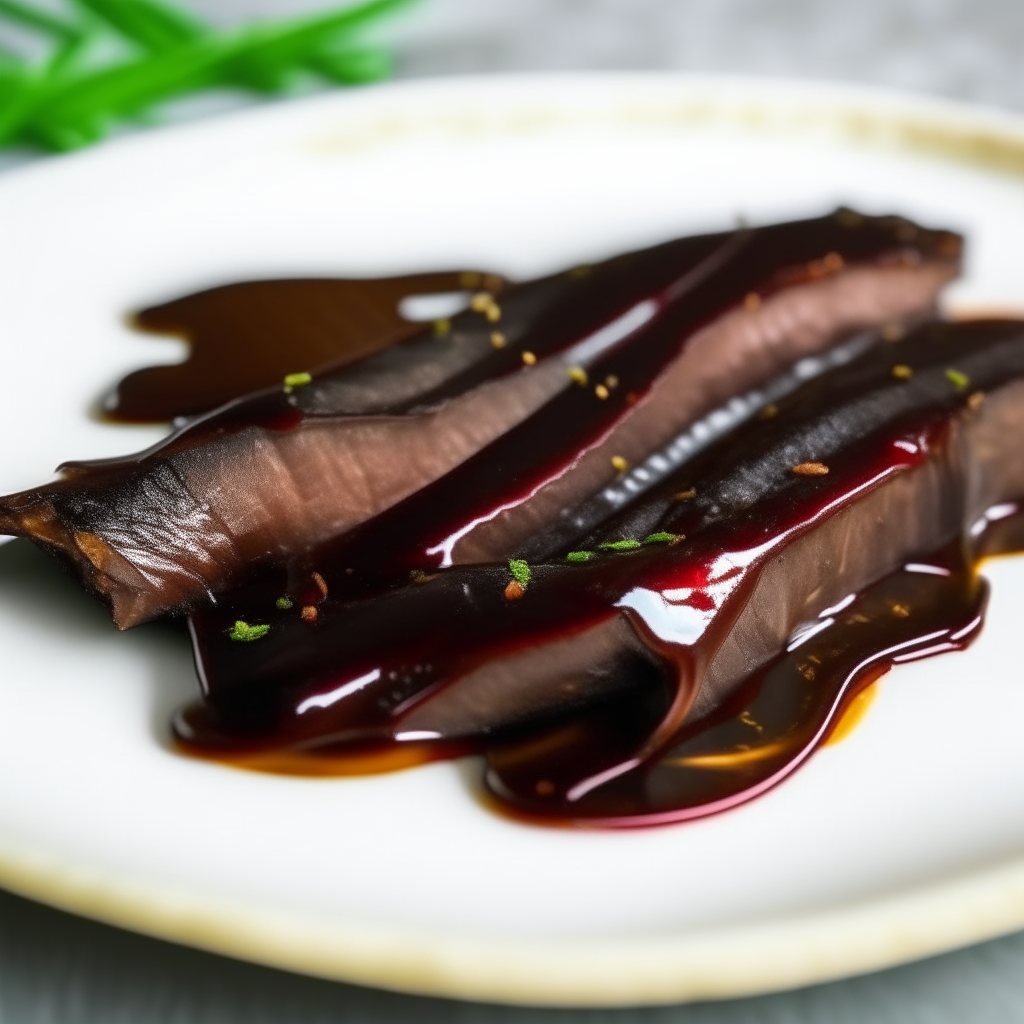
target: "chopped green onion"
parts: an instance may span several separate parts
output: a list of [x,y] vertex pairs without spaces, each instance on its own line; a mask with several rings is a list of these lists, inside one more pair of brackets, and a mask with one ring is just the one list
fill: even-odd
[[642,545],[638,540],[622,540],[620,541],[603,543],[598,545],[600,549],[614,551],[625,551],[637,549]]
[[580,563],[588,561],[589,559],[593,557],[593,553],[589,551],[574,551],[576,552],[571,552],[566,555],[566,561],[572,563]]
[[511,559],[508,564],[510,573],[515,581],[525,588],[529,582],[531,575],[531,571],[527,562],[523,560]]
[[654,533],[646,537],[643,542],[644,544],[659,543],[669,543],[679,538],[679,535],[663,531]]
[[960,371],[953,369],[946,369],[945,374],[946,378],[956,387],[961,389],[967,387],[970,383],[969,377]]
[[234,641],[245,642],[250,642],[263,637],[269,632],[270,626],[265,624],[257,625],[251,625],[241,620],[237,620],[229,633],[229,638]]

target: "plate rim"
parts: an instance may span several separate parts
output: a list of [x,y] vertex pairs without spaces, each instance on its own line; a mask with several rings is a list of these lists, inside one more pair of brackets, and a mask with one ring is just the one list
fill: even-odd
[[[1024,856],[897,893],[776,920],[642,938],[593,940],[510,940],[316,919],[307,913],[255,906],[129,879],[20,847],[0,837],[0,885],[14,893],[105,923],[223,955],[319,977],[424,995],[533,1006],[613,1007],[738,997],[812,984],[905,963],[1024,928]],[[1006,111],[883,88],[826,81],[677,72],[562,72],[459,76],[389,83],[350,93],[330,93],[122,138],[87,152],[14,168],[3,175],[0,187],[82,161],[117,159],[120,152],[178,145],[245,122],[287,121],[301,111],[336,110],[340,119],[369,106],[371,119],[387,119],[386,131],[332,136],[334,151],[387,145],[404,131],[447,130],[442,119],[432,126],[412,117],[396,126],[394,113],[361,102],[361,97],[382,97],[399,106],[425,99],[436,106],[520,92],[523,102],[535,103],[539,92],[584,86],[607,90],[605,115],[621,123],[666,128],[723,122],[774,135],[828,131],[850,144],[891,149],[974,166],[1024,180],[1024,117]],[[524,132],[499,118],[478,130]],[[536,125],[538,131],[557,130],[569,122],[555,118]],[[651,97],[646,111],[637,106],[641,92]]]

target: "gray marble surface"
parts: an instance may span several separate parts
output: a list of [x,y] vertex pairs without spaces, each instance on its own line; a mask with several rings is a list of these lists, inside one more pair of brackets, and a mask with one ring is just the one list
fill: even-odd
[[[298,1021],[326,1024],[380,1024],[451,1021],[508,1024],[839,1024],[889,1021],[904,1024],[1003,1024],[1024,1020],[1024,934],[873,975],[760,998],[688,1006],[614,1011],[527,1010],[414,998],[317,981],[238,963],[118,931],[0,893],[0,1022],[15,1024],[281,1024]],[[638,68],[717,70],[866,81],[1024,109],[1024,2],[1015,0],[424,0],[404,19],[377,32],[396,46],[398,76],[537,69]],[[190,0],[195,9],[226,25],[248,17],[328,6],[323,0]],[[209,116],[226,101],[181,106],[175,117]]]

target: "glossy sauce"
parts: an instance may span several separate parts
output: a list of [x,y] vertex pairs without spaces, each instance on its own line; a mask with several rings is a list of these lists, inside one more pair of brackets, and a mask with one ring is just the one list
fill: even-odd
[[120,380],[104,403],[104,417],[119,423],[166,422],[202,414],[242,395],[278,384],[287,373],[342,367],[422,332],[424,324],[402,318],[399,305],[407,297],[482,289],[499,296],[508,283],[498,275],[473,271],[416,274],[380,279],[289,279],[245,282],[210,289],[139,311],[131,318],[132,325],[147,332],[180,336],[189,344],[189,358],[181,364],[147,367]]
[[[951,419],[972,415],[977,402],[948,380],[943,360],[958,353],[986,388],[1024,374],[1024,334],[1018,324],[996,323],[966,330],[937,328],[900,354],[933,358],[933,367],[920,366],[913,390],[892,380],[890,350],[877,348],[781,405],[770,427],[755,421],[722,442],[746,453],[761,443],[769,457],[774,428],[784,440],[814,420],[845,387],[848,400],[874,379],[878,405],[887,397],[897,403],[886,415],[893,424],[839,448],[831,473],[782,479],[753,507],[742,494],[734,510],[703,521],[699,501],[678,501],[658,522],[693,538],[659,540],[573,564],[547,562],[534,566],[524,594],[512,602],[507,595],[508,570],[497,566],[457,567],[373,600],[325,602],[314,625],[288,612],[267,614],[273,630],[257,644],[231,644],[223,639],[234,613],[230,607],[192,618],[207,698],[178,718],[178,738],[188,750],[272,770],[345,772],[480,751],[486,755],[488,788],[510,811],[533,818],[614,826],[659,824],[712,813],[745,801],[780,781],[820,745],[853,697],[895,663],[965,647],[980,629],[987,591],[976,570],[979,556],[1021,549],[1016,506],[1002,505],[989,516],[994,526],[951,541],[933,556],[915,556],[904,569],[823,611],[816,621],[711,712],[693,721],[695,690],[772,555],[823,517],[852,506],[869,490],[945,457]],[[498,729],[432,735],[413,727],[419,707],[474,670],[613,622],[624,612],[645,649],[623,649],[611,669],[617,683],[579,703],[571,694],[518,723],[506,720]],[[724,458],[715,448],[666,487]]]
[[[260,567],[246,586],[192,621],[206,699],[179,714],[174,728],[182,750],[263,770],[323,774],[376,772],[473,752],[485,756],[487,788],[505,811],[531,820],[622,827],[680,821],[733,807],[778,783],[826,739],[852,701],[895,663],[965,647],[981,627],[987,591],[976,570],[980,556],[1024,549],[1024,527],[1015,511],[975,538],[958,540],[860,592],[811,634],[753,674],[709,715],[692,722],[687,716],[703,657],[700,644],[669,642],[657,614],[629,602],[630,594],[689,591],[684,603],[697,613],[722,610],[722,561],[739,566],[726,590],[733,601],[754,583],[749,552],[804,528],[827,506],[854,500],[867,484],[916,467],[943,442],[942,416],[930,412],[903,426],[904,447],[887,438],[856,445],[842,468],[825,478],[808,480],[798,503],[788,493],[758,509],[758,517],[695,530],[693,541],[663,542],[569,566],[551,561],[535,565],[524,595],[512,601],[504,565],[440,569],[444,559],[427,557],[464,522],[531,489],[583,449],[643,392],[671,354],[678,338],[755,288],[762,296],[793,282],[792,270],[773,278],[770,267],[796,262],[821,246],[810,236],[782,255],[770,246],[739,245],[728,281],[683,308],[666,295],[645,348],[612,353],[594,367],[594,378],[615,377],[622,386],[599,405],[584,391],[567,391],[547,422],[538,414],[447,477],[323,549],[301,566]],[[621,678],[597,699],[565,704],[491,732],[431,736],[394,725],[451,678],[607,622],[623,609],[648,650],[627,652],[615,668]],[[217,404],[193,375],[166,389],[146,370],[121,384],[117,415],[126,421],[181,415]],[[197,351],[236,355],[248,342],[203,307],[185,299],[139,317],[148,328],[177,329],[190,321]],[[384,347],[413,332],[394,323],[347,340],[335,364]],[[267,639],[245,644],[224,643],[232,621],[256,609],[274,626]],[[275,393],[260,421],[289,430],[305,413]],[[366,307],[395,308],[395,285],[368,284]],[[707,633],[720,640],[733,621],[723,613]],[[310,582],[314,566],[331,580],[330,595]],[[456,507],[451,497],[468,489],[479,504]],[[282,375],[281,366],[255,360],[272,380]],[[364,607],[394,599],[391,614]],[[843,259],[872,258],[854,244]],[[306,604],[317,609],[311,622],[297,616]],[[452,276],[434,275],[439,290],[451,286]],[[236,392],[252,388],[239,377],[228,383]],[[252,421],[256,406],[249,406],[239,424]],[[423,582],[405,586],[410,570]]]

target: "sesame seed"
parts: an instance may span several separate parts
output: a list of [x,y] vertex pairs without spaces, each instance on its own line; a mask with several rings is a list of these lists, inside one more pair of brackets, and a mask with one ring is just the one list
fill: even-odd
[[493,296],[487,292],[478,292],[472,296],[470,303],[470,308],[475,312],[484,313],[487,309],[494,301]]
[[443,336],[449,333],[451,329],[451,321],[447,318],[441,318],[433,321],[433,330],[435,335],[439,336]]
[[602,384],[598,384],[595,388],[595,394],[599,399],[604,400],[608,398],[610,393],[608,389]]
[[891,610],[894,615],[901,618],[907,618],[910,614],[910,610],[908,606],[904,604],[896,603],[891,606]]
[[969,377],[960,371],[950,368],[945,371],[946,377],[953,385],[959,389],[965,388],[969,385],[970,381]]
[[581,386],[586,386],[588,379],[586,371],[582,367],[574,366],[569,368],[567,372],[568,376],[572,381]]
[[609,389],[613,389],[619,385],[619,379],[614,375],[608,375],[605,379],[604,383]]
[[613,467],[617,472],[622,473],[626,472],[630,466],[628,462],[623,456],[618,455],[611,457],[611,463]]
[[533,366],[537,361],[536,355],[530,351],[523,351],[521,355],[522,361],[526,366]]
[[971,394],[968,398],[966,404],[971,411],[975,411],[981,407],[984,401],[984,393],[979,391]]
[[910,366],[903,364],[897,364],[892,367],[891,372],[892,377],[901,380],[910,380],[913,376],[913,370]]
[[831,252],[826,255],[822,261],[825,269],[831,273],[836,273],[843,269],[844,265],[844,259],[838,252]]
[[773,402],[763,408],[758,415],[758,419],[765,420],[775,417],[778,413],[778,407]]
[[824,464],[820,462],[804,462],[791,467],[791,472],[799,475],[812,476],[827,475],[830,469]]
[[693,488],[676,493],[674,496],[674,500],[688,500],[696,496],[696,490]]
[[498,305],[492,301],[483,312],[488,322],[495,323],[499,321],[501,317],[501,311]]
[[328,597],[328,588],[326,582],[321,574],[314,571],[312,574],[313,581],[322,595],[322,599]]
[[490,344],[496,349],[501,349],[505,347],[507,343],[505,335],[499,332],[492,332],[490,336]]

